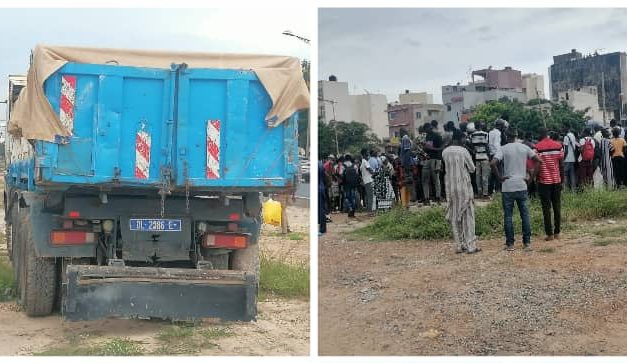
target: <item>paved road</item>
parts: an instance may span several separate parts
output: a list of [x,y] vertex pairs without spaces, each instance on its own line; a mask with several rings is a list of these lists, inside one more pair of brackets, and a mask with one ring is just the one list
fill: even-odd
[[309,199],[310,197],[310,184],[308,183],[302,183],[298,185],[296,191],[296,196],[300,198],[305,198]]

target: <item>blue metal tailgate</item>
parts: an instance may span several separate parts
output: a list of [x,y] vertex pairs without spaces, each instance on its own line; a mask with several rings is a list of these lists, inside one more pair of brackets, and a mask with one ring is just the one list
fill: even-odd
[[297,115],[276,127],[269,127],[264,120],[272,105],[270,97],[253,71],[206,69],[190,69],[183,65],[174,65],[170,70],[135,67],[68,63],[45,81],[45,92],[54,110],[60,114],[62,122],[72,122],[73,135],[64,144],[36,141],[36,166],[39,170],[38,184],[63,183],[75,185],[112,183],[133,186],[151,185],[158,186],[168,178],[175,188],[192,187],[208,189],[230,187],[248,188],[280,187],[291,185],[296,178],[298,162]]
[[[168,163],[170,156],[168,152],[168,128],[172,107],[172,75],[169,70],[102,65],[79,64],[68,63],[45,81],[45,92],[54,110],[61,113],[62,106],[69,81],[74,81],[74,101],[72,105],[73,135],[67,144],[58,144],[40,141],[36,143],[37,164],[41,169],[42,180],[50,182],[80,184],[110,183],[114,179],[124,184],[157,184],[160,179],[160,168]],[[138,173],[138,166],[143,161],[147,163]]]
[[180,76],[178,97],[176,185],[181,186],[187,184],[196,187],[246,187],[285,186],[292,183],[297,171],[298,160],[297,139],[297,123],[296,116],[276,127],[268,127],[265,121],[265,117],[272,105],[270,97],[253,71],[244,71],[208,69],[187,69]]

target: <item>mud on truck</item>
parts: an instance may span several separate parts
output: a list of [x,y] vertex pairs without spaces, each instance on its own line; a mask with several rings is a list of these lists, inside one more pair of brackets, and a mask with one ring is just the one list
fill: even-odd
[[308,94],[297,59],[291,57],[185,53],[37,46],[33,52],[27,78],[10,76],[9,122],[7,128],[4,205],[7,243],[17,285],[18,301],[29,316],[44,316],[58,309],[67,320],[90,320],[113,316],[191,320],[209,317],[247,321],[255,319],[259,273],[259,240],[262,193],[283,193],[294,189],[298,174],[297,111],[308,107]]

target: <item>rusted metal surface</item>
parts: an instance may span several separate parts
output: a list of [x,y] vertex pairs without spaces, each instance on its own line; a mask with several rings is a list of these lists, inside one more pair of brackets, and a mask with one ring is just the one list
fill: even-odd
[[65,291],[63,306],[63,317],[69,321],[94,320],[109,317],[140,318],[157,318],[178,321],[191,321],[209,317],[216,317],[228,320],[250,321],[255,319],[256,311],[257,282],[255,276],[241,271],[219,270],[203,270],[172,268],[97,266],[82,266],[68,265],[64,283]]

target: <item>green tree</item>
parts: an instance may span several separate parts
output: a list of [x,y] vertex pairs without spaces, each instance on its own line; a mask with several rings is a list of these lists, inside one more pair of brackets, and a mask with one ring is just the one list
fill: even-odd
[[577,131],[583,129],[587,120],[585,114],[587,110],[581,111],[576,111],[573,107],[562,101],[557,103],[546,100],[533,102],[533,105],[526,105],[515,100],[502,99],[498,101],[490,101],[476,107],[470,120],[474,122],[481,121],[487,124],[490,129],[493,125],[495,120],[499,117],[508,120],[511,126],[516,128],[521,132],[525,132],[530,131],[536,137],[540,127],[546,126],[549,130],[560,131],[567,127]]
[[381,140],[369,129],[367,125],[354,121],[349,123],[343,122],[332,122],[326,125],[323,121],[318,123],[318,140],[319,158],[323,158],[331,154],[337,154],[336,143],[336,131],[337,133],[337,142],[340,154],[350,153],[351,155],[355,155],[359,154],[362,148],[371,148],[376,147],[381,144]]
[[[306,149],[308,145],[307,140],[309,136],[310,128],[309,118],[310,110],[308,109],[299,112],[299,119],[298,124],[299,138],[298,143],[299,147]],[[307,60],[302,60],[301,65],[304,79],[308,88],[310,88],[310,62]]]

